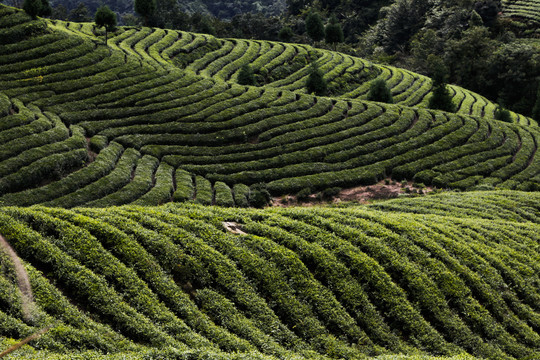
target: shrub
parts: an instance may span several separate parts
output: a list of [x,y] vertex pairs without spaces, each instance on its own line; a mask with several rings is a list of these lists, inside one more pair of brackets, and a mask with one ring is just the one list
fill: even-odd
[[248,200],[250,192],[250,188],[246,185],[242,184],[237,184],[233,186],[234,200],[237,207],[247,207],[249,206],[249,202]]
[[312,62],[309,75],[306,84],[306,88],[308,93],[313,93],[320,96],[326,94],[327,90],[327,85],[323,72],[319,69],[317,64],[314,62]]
[[495,119],[505,122],[510,123],[514,122],[513,121],[509,110],[501,106],[498,106],[495,111]]
[[300,201],[304,201],[308,200],[309,196],[312,192],[310,188],[302,188],[296,195],[297,199]]
[[324,26],[321,18],[319,14],[315,12],[310,11],[305,21],[306,31],[309,37],[315,41],[319,41],[323,39],[325,35]]
[[257,208],[262,208],[266,206],[270,203],[271,199],[271,195],[267,189],[266,184],[261,183],[250,186],[249,205]]
[[232,194],[230,187],[224,183],[219,181],[214,184],[215,196],[215,201],[216,205],[220,206],[229,207],[233,207],[235,203]]
[[25,0],[23,4],[23,10],[34,19],[36,19],[38,15],[40,15],[42,4],[41,0]]
[[386,83],[383,79],[379,79],[373,81],[370,86],[370,88],[367,99],[371,101],[375,101],[393,104],[393,98],[389,88]]
[[452,98],[446,84],[441,84],[434,89],[428,105],[429,109],[434,109],[441,110],[449,112],[456,112],[456,105],[452,102]]
[[278,36],[279,40],[283,42],[290,42],[290,41],[294,35],[294,34],[291,28],[287,26],[285,26],[279,31]]
[[238,80],[237,80],[240,85],[251,85],[251,86],[255,85],[255,80],[254,73],[250,65],[246,63],[242,66],[238,75]]
[[344,36],[342,28],[334,14],[331,16],[330,23],[326,26],[325,31],[325,39],[326,43],[333,44],[340,43],[344,41]]
[[322,194],[323,198],[327,199],[331,199],[339,194],[342,189],[339,187],[332,187],[324,190],[323,190]]

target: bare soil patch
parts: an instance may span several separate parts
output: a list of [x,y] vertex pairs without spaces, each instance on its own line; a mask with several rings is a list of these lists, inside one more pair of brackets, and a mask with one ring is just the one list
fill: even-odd
[[360,186],[343,189],[335,196],[331,199],[323,199],[320,193],[311,194],[305,201],[299,201],[295,195],[288,195],[272,198],[272,206],[280,207],[297,206],[312,206],[331,203],[338,204],[342,202],[356,202],[362,204],[368,204],[375,200],[389,199],[396,198],[402,195],[408,194],[413,195],[422,195],[433,191],[433,187],[413,186],[413,182],[398,182],[387,179],[376,184],[367,186]]

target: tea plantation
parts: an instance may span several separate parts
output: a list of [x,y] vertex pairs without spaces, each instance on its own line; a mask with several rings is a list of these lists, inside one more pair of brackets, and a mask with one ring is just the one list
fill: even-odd
[[[206,359],[353,358],[402,359],[392,353],[416,354],[403,359],[424,359],[422,353],[453,359],[469,359],[466,353],[485,359],[536,359],[540,354],[539,288],[540,194],[512,191],[443,194],[348,208],[297,208],[260,210],[210,207],[194,204],[171,204],[160,207],[126,206],[122,207],[65,209],[40,207],[0,209],[0,231],[18,253],[29,276],[36,305],[25,315],[21,293],[16,285],[12,260],[2,255],[0,309],[2,336],[19,339],[51,323],[54,327],[30,347],[25,348],[12,358],[72,358],[62,354],[83,352],[79,358],[140,358]],[[235,223],[237,232],[226,231],[225,223]]]
[[[431,79],[412,72],[305,45],[241,39],[221,39],[208,35],[153,28],[119,27],[104,44],[104,34],[92,24],[33,19],[18,9],[0,5],[0,236],[0,301],[0,357],[8,359],[152,359],[215,360],[342,359],[413,360],[540,359],[540,159],[537,155],[540,129],[534,120],[511,112],[512,123],[494,120],[497,104],[463,88],[448,85],[457,113],[426,109],[433,87]],[[451,192],[358,205],[251,209],[256,190],[274,196],[374,184],[386,178],[387,182],[407,180],[441,189],[494,191]],[[309,94],[305,88],[314,61],[328,83],[327,97]],[[367,101],[372,82],[383,79],[388,85],[396,104]],[[45,334],[5,357],[1,352],[42,328]],[[254,85],[240,85],[237,77],[246,64],[254,71]]]
[[[34,20],[15,8],[1,6],[0,11],[0,204],[23,206],[37,204],[60,207],[121,205],[125,204],[154,205],[176,200],[228,206],[245,204],[245,188],[263,182],[273,196],[294,193],[307,187],[314,191],[332,188],[374,184],[384,178],[406,179],[445,188],[470,189],[474,187],[531,190],[540,187],[540,161],[536,153],[540,131],[534,120],[513,113],[514,124],[492,120],[496,105],[478,95],[453,85],[449,87],[459,111],[455,114],[424,109],[432,86],[429,78],[392,67],[376,65],[361,59],[304,45],[245,40],[219,39],[206,35],[150,28],[119,28],[105,46],[103,37],[93,24]],[[305,93],[310,61],[317,61],[334,95],[322,98]],[[372,80],[385,78],[397,105],[365,101]],[[251,64],[258,86],[241,86],[235,80],[243,64]]]
[[[501,4],[505,15],[510,17],[527,21],[537,25],[540,23],[540,1],[536,0],[502,0]],[[538,30],[534,33],[538,34]]]

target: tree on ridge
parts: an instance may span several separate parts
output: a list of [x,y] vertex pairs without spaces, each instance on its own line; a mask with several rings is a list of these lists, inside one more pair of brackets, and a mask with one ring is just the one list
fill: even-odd
[[98,27],[105,27],[105,44],[107,44],[108,32],[114,30],[116,23],[116,14],[106,5],[99,7],[96,12],[95,17],[95,22]]

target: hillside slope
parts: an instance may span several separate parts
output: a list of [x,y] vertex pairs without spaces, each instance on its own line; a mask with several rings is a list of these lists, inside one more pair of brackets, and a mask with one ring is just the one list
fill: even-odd
[[[245,64],[250,64],[255,73],[259,86],[267,86],[299,93],[306,93],[305,86],[311,61],[316,62],[325,75],[332,97],[346,99],[367,99],[370,84],[373,79],[384,79],[391,90],[395,103],[400,105],[426,107],[432,90],[431,78],[402,69],[375,64],[357,57],[330,51],[314,48],[308,45],[237,39],[220,39],[210,35],[158,29],[146,29],[141,32],[123,28],[117,31],[117,35],[111,39],[110,46],[129,55],[136,55],[143,61],[156,64],[170,63],[197,75],[235,84],[240,68]],[[493,118],[497,105],[480,95],[455,85],[448,85],[459,113],[482,117]],[[97,33],[92,24],[58,22],[57,29],[95,38]],[[511,113],[515,122],[525,125],[537,125],[534,120],[515,113]],[[138,51],[132,53],[130,47],[140,44]]]
[[524,20],[529,23],[527,24],[533,28],[536,28],[532,35],[540,36],[540,33],[537,28],[540,23],[540,1],[536,0],[502,0],[501,2],[504,14],[515,19]]
[[[0,208],[0,231],[26,263],[37,306],[29,313],[22,308],[21,294],[16,285],[13,264],[4,254],[1,259],[0,335],[18,339],[49,323],[55,326],[35,344],[35,348],[62,353],[90,349],[98,353],[139,352],[139,356],[163,352],[180,359],[217,358],[361,358],[365,355],[420,352],[449,356],[467,352],[484,359],[531,359],[540,357],[539,289],[540,197],[538,193],[486,192],[465,194],[449,194],[383,203],[375,207],[247,210],[172,204],[158,208],[124,207],[102,209]],[[414,214],[438,203],[440,210],[436,215]],[[475,213],[475,200],[490,205]]]
[[[524,117],[517,119],[525,125],[501,123],[487,117],[495,105],[476,101],[469,92],[463,92],[462,108],[486,117],[451,114],[414,107],[381,104],[362,100],[368,85],[364,79],[390,76],[394,95],[414,104],[423,101],[429,88],[427,79],[396,69],[380,67],[355,58],[296,45],[237,40],[221,40],[202,35],[157,29],[122,29],[104,46],[102,38],[93,35],[92,24],[34,21],[18,10],[3,6],[0,10],[0,168],[0,203],[5,205],[100,206],[128,204],[154,205],[174,200],[194,200],[203,204],[239,205],[249,193],[247,186],[263,182],[274,195],[293,193],[305,188],[313,190],[371,184],[390,176],[396,180],[407,179],[443,187],[470,189],[478,186],[526,190],[538,189],[540,182],[540,159],[536,154],[540,132],[537,126]],[[350,85],[349,63],[367,77],[357,83],[356,96],[317,97],[303,92],[306,55],[317,57],[328,78]],[[263,86],[246,87],[235,84],[235,75],[242,64],[248,62],[254,66],[282,69],[292,67]],[[294,65],[286,65],[292,57]]]

